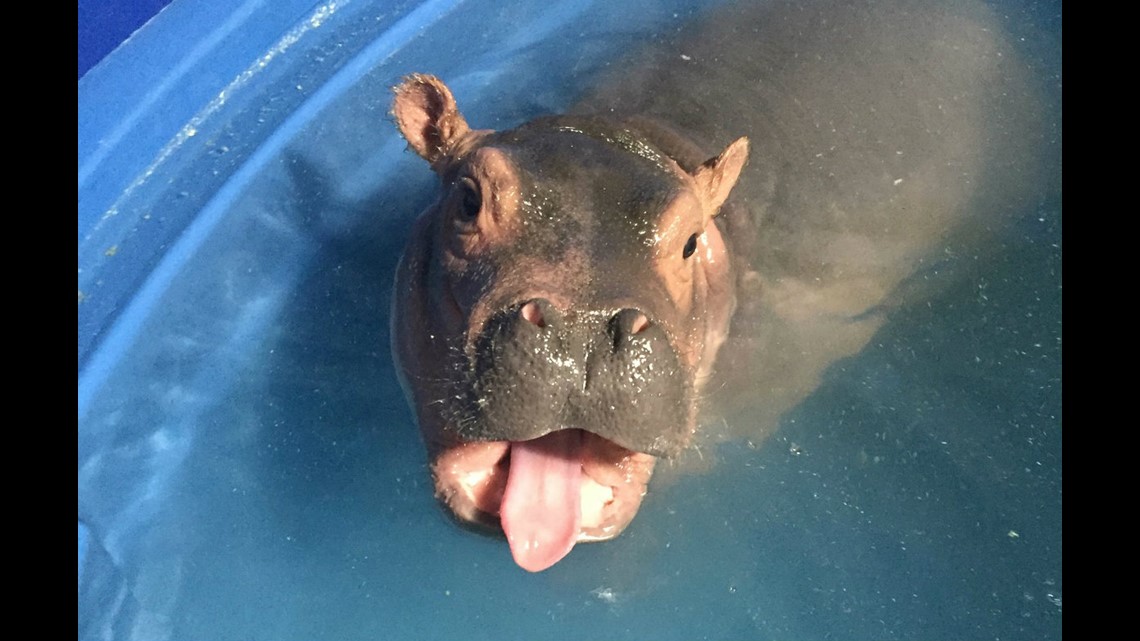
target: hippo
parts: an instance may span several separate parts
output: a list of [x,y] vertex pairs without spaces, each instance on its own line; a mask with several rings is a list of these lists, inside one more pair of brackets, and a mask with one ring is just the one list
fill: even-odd
[[698,395],[727,331],[735,303],[731,261],[716,218],[748,157],[748,140],[741,137],[697,167],[685,168],[629,125],[595,117],[544,117],[505,133],[470,129],[445,84],[430,75],[411,75],[396,89],[393,114],[410,147],[432,165],[444,184],[444,194],[417,222],[398,271],[393,317],[394,350],[430,452],[437,493],[459,519],[503,527],[518,565],[537,572],[560,560],[577,542],[608,539],[620,533],[638,511],[656,457],[674,455],[687,445],[695,428]]
[[888,0],[844,3],[774,2],[758,7],[731,7],[690,32],[618,70],[567,114],[541,117],[506,131],[472,129],[448,87],[433,75],[411,74],[394,89],[392,115],[409,148],[428,163],[440,180],[439,198],[417,220],[397,270],[392,313],[392,347],[400,378],[426,444],[437,497],[460,523],[504,533],[516,564],[532,572],[550,568],[581,542],[612,539],[630,524],[640,506],[657,460],[673,458],[693,444],[717,354],[730,341],[729,362],[746,364],[745,384],[721,387],[775,417],[810,393],[826,366],[861,349],[881,324],[901,284],[977,210],[991,212],[990,226],[1018,203],[1019,187],[1033,172],[1025,167],[1035,99],[992,11],[971,2],[951,10],[938,3]]

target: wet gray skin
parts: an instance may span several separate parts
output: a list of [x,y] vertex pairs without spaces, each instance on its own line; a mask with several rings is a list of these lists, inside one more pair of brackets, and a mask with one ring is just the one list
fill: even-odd
[[[519,173],[521,234],[513,246],[470,268],[470,280],[497,281],[496,274],[523,271],[527,259],[537,256],[554,265],[576,266],[561,277],[562,309],[545,298],[518,297],[510,287],[489,304],[500,310],[488,319],[471,349],[456,350],[453,367],[463,372],[452,398],[457,437],[465,441],[526,441],[566,427],[585,429],[629,449],[659,456],[673,455],[685,446],[691,431],[688,416],[693,394],[692,375],[680,362],[666,329],[682,330],[696,319],[679,318],[651,262],[660,218],[683,185],[652,144],[626,128],[598,119],[549,117],[490,137],[485,144],[504,150]],[[527,320],[520,309],[529,302],[541,317]]]

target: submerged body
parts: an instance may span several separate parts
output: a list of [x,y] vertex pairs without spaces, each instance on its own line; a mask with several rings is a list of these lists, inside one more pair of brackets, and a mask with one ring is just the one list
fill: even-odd
[[[506,132],[471,130],[443,82],[429,76],[410,76],[396,91],[393,111],[402,134],[442,179],[441,197],[418,221],[398,271],[393,313],[393,348],[431,458],[437,493],[459,520],[504,529],[517,563],[534,572],[558,562],[577,542],[615,537],[637,513],[656,460],[691,446],[712,365],[745,362],[750,379],[717,391],[777,415],[808,394],[826,365],[861,348],[877,327],[893,291],[961,222],[966,210],[999,212],[1016,201],[1009,183],[1029,179],[1018,150],[1033,101],[993,15],[973,3],[953,10],[908,2],[859,3],[776,3],[757,9],[730,9],[643,63],[628,66],[568,116],[540,119]],[[990,197],[993,180],[1004,184],[1003,197]]]

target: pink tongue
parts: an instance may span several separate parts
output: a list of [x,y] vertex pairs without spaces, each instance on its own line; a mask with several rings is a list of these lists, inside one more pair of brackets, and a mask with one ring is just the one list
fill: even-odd
[[533,440],[511,444],[509,473],[500,511],[501,523],[507,537],[514,559],[519,566],[532,572],[545,570],[559,561],[573,548],[580,530],[581,432],[577,430],[561,430]]

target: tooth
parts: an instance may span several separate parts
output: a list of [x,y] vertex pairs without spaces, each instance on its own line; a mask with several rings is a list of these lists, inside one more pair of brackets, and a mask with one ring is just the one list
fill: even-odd
[[580,492],[581,510],[581,526],[594,528],[602,525],[604,518],[605,506],[614,500],[613,488],[598,483],[589,477],[585,475]]

